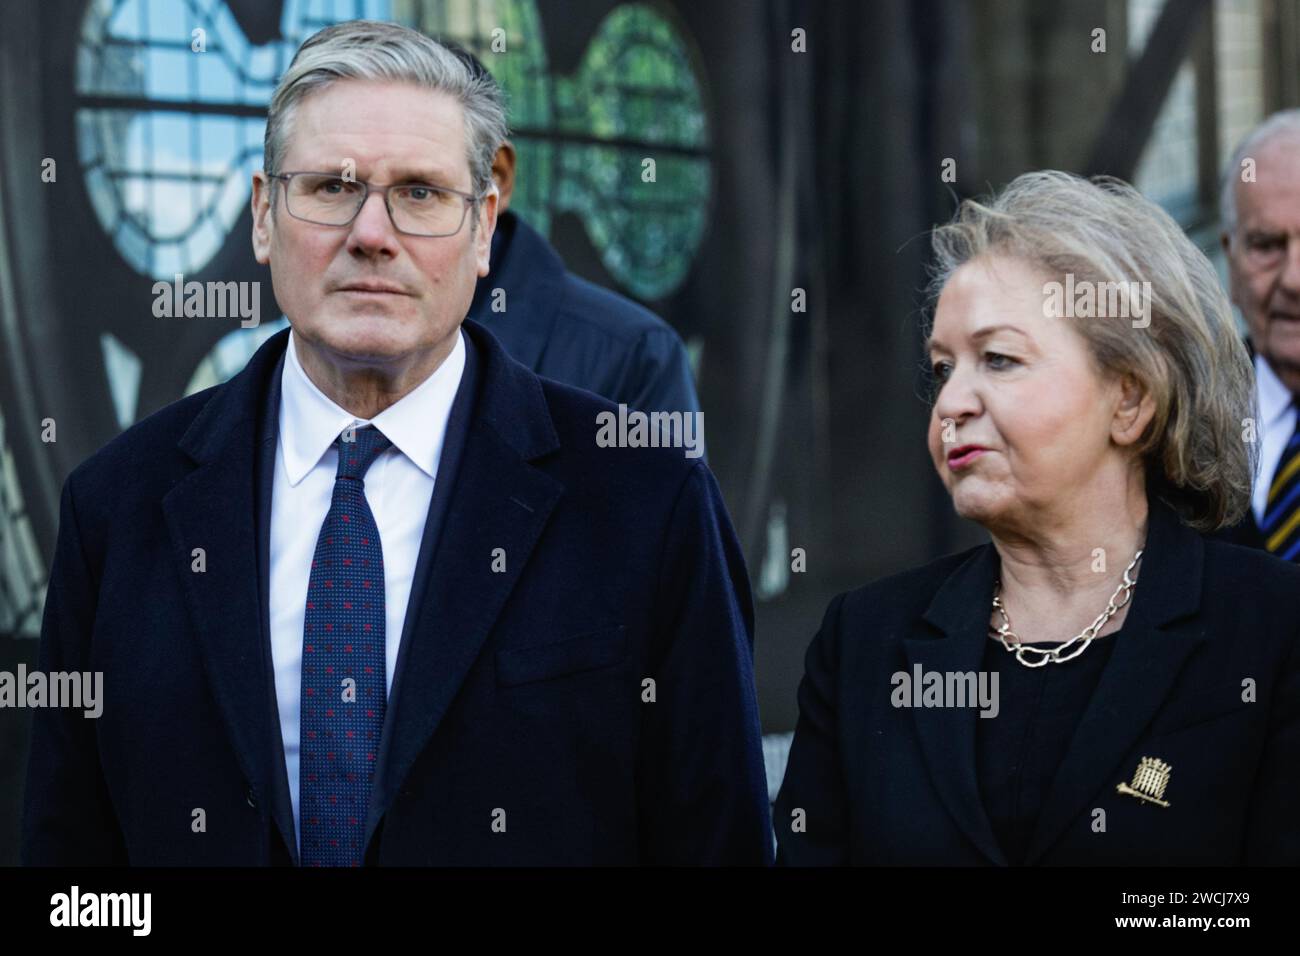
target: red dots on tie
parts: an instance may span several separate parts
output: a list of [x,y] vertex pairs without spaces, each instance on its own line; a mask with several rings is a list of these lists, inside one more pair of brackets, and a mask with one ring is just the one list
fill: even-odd
[[[328,656],[318,667],[312,665],[314,654],[303,659],[304,694],[302,702],[303,780],[308,782],[307,769],[327,764],[325,773],[301,794],[304,810],[326,810],[311,836],[303,835],[303,865],[363,865],[365,818],[358,812],[374,785],[385,698],[383,678],[383,593],[375,601],[363,601],[366,614],[352,614],[361,607],[354,599],[322,600],[323,591],[382,588],[384,563],[379,554],[380,539],[364,495],[364,470],[390,443],[381,435],[367,430],[363,443],[350,453],[338,444],[342,474],[336,476],[335,493],[318,539],[320,550],[314,555],[308,593],[312,600],[303,624],[307,640],[312,641],[311,625],[333,638],[335,629],[347,643],[340,645],[348,660],[342,665],[334,663],[332,644],[311,648]],[[356,678],[362,708],[338,707],[338,678]],[[376,575],[372,578],[349,578],[346,572],[354,568]],[[371,643],[353,645],[354,633],[365,632]],[[317,744],[333,747],[343,741],[345,750],[314,751]],[[349,749],[363,739],[367,742],[362,750]],[[350,531],[355,518],[357,533]],[[323,707],[313,704],[320,697]]]

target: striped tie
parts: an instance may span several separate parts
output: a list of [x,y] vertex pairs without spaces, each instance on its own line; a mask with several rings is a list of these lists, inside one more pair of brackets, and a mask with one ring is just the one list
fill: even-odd
[[1297,424],[1296,429],[1282,453],[1276,472],[1269,490],[1262,528],[1266,538],[1266,549],[1285,560],[1296,560],[1300,555],[1300,409],[1296,416]]

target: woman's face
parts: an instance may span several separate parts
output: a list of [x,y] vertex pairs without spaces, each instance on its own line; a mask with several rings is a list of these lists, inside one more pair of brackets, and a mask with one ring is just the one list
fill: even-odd
[[954,272],[939,296],[929,351],[940,389],[929,422],[928,445],[936,468],[960,515],[988,526],[1016,528],[1086,502],[1103,470],[1125,462],[1120,450],[1112,441],[1112,425],[1123,393],[1117,381],[1103,381],[1091,359],[1086,342],[1071,324],[1092,319],[1046,317],[1043,275],[1016,258],[986,257],[969,261]]

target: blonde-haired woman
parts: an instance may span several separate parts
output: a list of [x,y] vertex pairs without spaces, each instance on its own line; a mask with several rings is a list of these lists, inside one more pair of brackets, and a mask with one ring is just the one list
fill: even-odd
[[797,729],[774,815],[781,864],[1300,864],[1300,569],[1266,554],[1202,537],[1237,520],[1248,506],[1254,465],[1252,369],[1212,266],[1160,208],[1120,181],[1042,172],[1021,176],[987,203],[965,202],[953,222],[934,231],[936,306],[927,344],[936,387],[927,443],[957,512],[988,529],[990,543],[834,598],[807,653]]

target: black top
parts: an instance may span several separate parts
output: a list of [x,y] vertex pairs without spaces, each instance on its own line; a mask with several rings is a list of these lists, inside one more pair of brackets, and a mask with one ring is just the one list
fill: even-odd
[[[1001,566],[992,542],[843,594],[832,601],[808,650],[798,694],[799,718],[774,816],[781,863],[800,865],[1005,865],[1011,862],[985,809],[1001,815],[1012,800],[982,783],[1014,776],[979,760],[981,734],[988,756],[1019,753],[987,739],[989,734],[1014,738],[1022,682],[1044,681],[1024,769],[1018,771],[1016,813],[1036,820],[1022,863],[1031,866],[1169,866],[1300,865],[1300,611],[1300,568],[1266,553],[1203,538],[1153,494],[1142,570],[1121,631],[1103,638],[1075,660],[1037,673],[1023,668],[989,638],[989,606]],[[898,706],[897,674],[976,675],[988,662],[999,676],[999,717],[981,718],[977,706]],[[1159,806],[1118,789],[1131,781],[1145,756],[1173,767]],[[1044,706],[1066,708],[1067,697],[1076,697],[1072,743],[1046,758]],[[1035,767],[1056,768],[1046,797],[1033,797]],[[1246,677],[1259,689],[1253,703],[1241,697]],[[1102,668],[1093,688],[1082,687],[1088,668]]]
[[[1067,662],[1032,668],[1022,665],[997,639],[987,639],[982,668],[998,675],[998,716],[977,720],[977,771],[980,795],[995,835],[1009,863],[1023,866],[1044,800],[1117,640],[1124,633],[1122,629],[1093,641],[1080,655]],[[1032,645],[1044,648],[1061,646],[1059,642]]]

